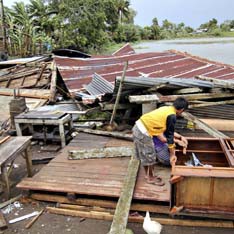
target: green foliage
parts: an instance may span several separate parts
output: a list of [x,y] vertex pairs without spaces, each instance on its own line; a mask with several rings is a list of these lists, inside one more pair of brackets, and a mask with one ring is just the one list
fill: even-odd
[[130,24],[122,24],[121,26],[120,24],[113,36],[113,40],[118,43],[125,42],[132,42],[137,41],[141,39],[140,36],[140,30],[139,26],[137,26]]
[[114,43],[134,42],[140,40],[149,40],[168,39],[197,36],[226,36],[234,35],[231,29],[234,29],[234,20],[228,20],[219,25],[217,20],[214,18],[201,25],[202,32],[197,32],[192,28],[183,23],[175,24],[166,19],[159,25],[158,19],[154,17],[150,26],[142,27],[134,25],[134,18],[137,12],[130,8],[130,0],[30,0],[29,4],[25,5],[23,1],[15,3],[11,9],[5,8],[5,14],[7,29],[9,54],[14,56],[18,55],[22,57],[32,55],[43,53],[43,49],[49,44],[54,48],[74,48],[89,53],[98,53],[106,47],[113,46]]
[[221,36],[222,32],[220,28],[217,28],[213,29],[210,33],[210,35],[215,36]]

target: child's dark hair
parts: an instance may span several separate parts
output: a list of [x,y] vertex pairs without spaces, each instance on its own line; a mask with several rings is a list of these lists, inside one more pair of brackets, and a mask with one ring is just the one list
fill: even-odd
[[173,103],[173,106],[178,110],[184,109],[185,111],[188,107],[188,102],[185,98],[181,97],[177,98]]

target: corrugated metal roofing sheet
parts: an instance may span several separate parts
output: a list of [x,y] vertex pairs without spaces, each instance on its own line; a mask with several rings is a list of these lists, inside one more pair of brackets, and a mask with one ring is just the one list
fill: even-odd
[[118,50],[113,53],[112,55],[119,56],[117,55],[131,54],[135,54],[135,50],[131,47],[129,43],[126,44]]
[[93,76],[92,81],[92,82],[87,85],[84,85],[85,89],[92,95],[99,95],[107,93],[112,93],[114,89],[114,86],[109,82],[104,79],[99,75],[95,73]]
[[[166,84],[167,89],[170,88],[194,87],[205,88],[213,88],[217,86],[212,83],[213,82],[199,80],[192,78],[161,78],[141,77],[125,77],[124,81],[123,82],[123,90],[133,89],[138,88],[148,88],[153,87],[159,85]],[[121,79],[121,77],[117,77],[116,79],[114,92],[117,92]],[[217,87],[219,87],[218,84]]]
[[96,72],[109,82],[114,82],[116,77],[122,74],[125,62],[128,61],[128,68],[125,76],[134,76],[136,77],[144,75],[144,76],[157,78],[158,77],[169,77],[192,78],[197,75],[201,75],[209,77],[227,80],[230,79],[234,80],[234,66],[233,66],[211,61],[184,53],[176,51],[166,51],[164,52],[152,52],[136,54],[129,54],[105,56],[98,56],[85,59],[78,59],[55,57],[55,58],[59,71],[63,78],[68,88],[71,92],[81,89],[86,84],[90,83],[93,75]]

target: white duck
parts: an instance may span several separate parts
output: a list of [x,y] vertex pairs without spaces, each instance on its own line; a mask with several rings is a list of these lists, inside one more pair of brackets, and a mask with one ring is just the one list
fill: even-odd
[[148,234],[159,234],[161,233],[162,225],[159,223],[155,221],[153,221],[151,220],[149,212],[147,210],[146,215],[144,219],[143,226],[144,231]]

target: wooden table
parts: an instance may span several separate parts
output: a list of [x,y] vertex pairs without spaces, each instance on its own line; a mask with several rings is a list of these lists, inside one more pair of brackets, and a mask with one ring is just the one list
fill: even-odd
[[35,111],[29,111],[31,112],[23,113],[15,117],[15,123],[17,134],[18,136],[22,136],[22,132],[21,127],[23,127],[23,125],[28,125],[32,135],[33,133],[33,125],[39,125],[43,126],[48,125],[54,125],[59,127],[59,132],[62,148],[66,145],[65,126],[67,123],[70,132],[73,126],[72,117],[70,114],[58,113],[56,113],[45,111],[44,112],[40,111],[41,112]]
[[10,187],[9,176],[11,172],[13,164],[16,158],[20,155],[22,155],[25,159],[29,178],[30,177],[32,176],[32,163],[30,145],[32,136],[28,136],[22,137],[23,136],[19,136],[17,137],[12,137],[0,145],[0,156],[1,176],[1,182],[6,188],[6,194],[7,200],[10,196]]

